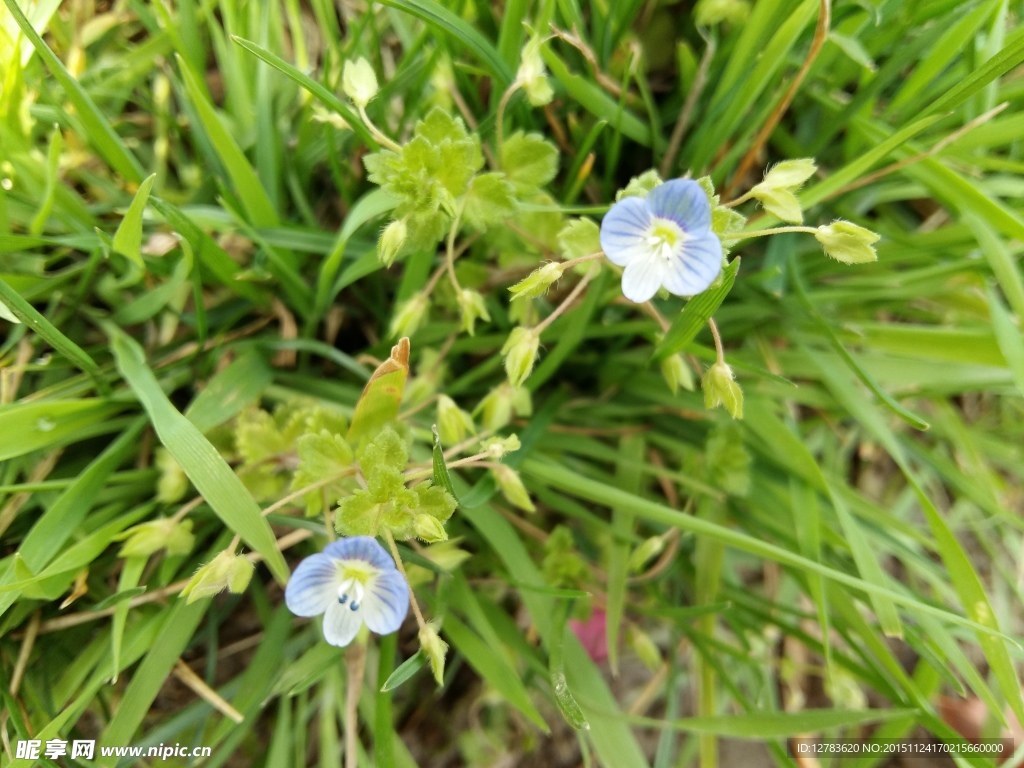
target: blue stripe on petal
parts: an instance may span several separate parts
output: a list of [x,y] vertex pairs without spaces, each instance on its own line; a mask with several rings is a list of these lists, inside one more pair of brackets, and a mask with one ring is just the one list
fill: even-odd
[[722,248],[719,238],[712,232],[708,231],[703,235],[686,239],[682,251],[665,278],[664,285],[671,293],[681,296],[693,296],[706,290],[717,277],[722,268]]
[[637,248],[644,245],[644,238],[651,224],[651,214],[644,199],[636,197],[627,197],[612,206],[602,221],[600,232],[600,240],[602,249],[613,264],[623,267],[638,255]]
[[335,601],[326,610],[323,623],[323,628],[325,639],[329,644],[342,647],[347,646],[355,637],[363,620],[361,609],[354,611],[347,605],[342,605]]
[[372,536],[356,536],[337,540],[328,545],[324,550],[324,554],[340,560],[355,559],[366,562],[378,569],[385,570],[395,570],[394,560]]
[[295,571],[288,583],[285,592],[286,605],[292,613],[298,616],[309,617],[323,613],[331,602],[336,600],[339,576],[336,562],[330,557],[324,554],[315,554],[302,561]]
[[694,235],[706,232],[711,227],[711,213],[710,202],[703,188],[695,181],[688,179],[676,179],[664,183],[651,191],[646,199],[647,205],[654,216],[669,218],[674,221],[686,232]]
[[409,605],[409,587],[403,576],[396,570],[381,573],[367,585],[367,589],[360,612],[369,629],[379,634],[387,634],[397,631],[405,619]]

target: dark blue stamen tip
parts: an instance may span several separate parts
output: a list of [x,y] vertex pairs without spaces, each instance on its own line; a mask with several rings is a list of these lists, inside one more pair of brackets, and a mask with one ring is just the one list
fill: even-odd
[[353,601],[350,605],[350,607],[352,611],[356,611],[359,609],[359,605],[357,602]]
[[338,598],[339,604],[343,605],[347,602],[348,598],[348,594],[343,594]]

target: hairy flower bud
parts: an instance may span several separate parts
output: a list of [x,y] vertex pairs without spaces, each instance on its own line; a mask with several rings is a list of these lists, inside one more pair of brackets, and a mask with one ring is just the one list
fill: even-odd
[[457,444],[465,440],[467,434],[473,434],[476,430],[471,415],[458,407],[456,403],[448,396],[442,395],[438,397],[437,414],[437,421],[439,438],[442,445],[449,446]]
[[158,447],[155,454],[155,464],[160,473],[157,483],[157,500],[165,504],[171,504],[180,500],[185,494],[189,486],[189,481],[184,471],[166,448]]
[[553,97],[553,90],[546,74],[546,69],[542,58],[540,48],[544,41],[535,35],[525,46],[522,53],[520,66],[516,76],[516,82],[522,86],[531,105],[537,107],[549,104]]
[[496,465],[491,471],[499,488],[506,500],[514,506],[527,512],[535,512],[536,509],[518,473],[510,467],[503,465]]
[[415,516],[414,521],[414,527],[417,538],[427,543],[435,543],[447,540],[448,536],[443,524],[434,516],[426,513],[420,513]]
[[457,297],[462,316],[462,328],[472,336],[475,335],[475,325],[478,318],[489,323],[490,317],[483,296],[479,293],[470,289],[462,289]]
[[404,219],[396,219],[391,222],[382,232],[377,245],[377,254],[379,259],[387,267],[391,266],[400,252],[407,238],[408,228]]
[[254,572],[254,565],[244,556],[234,554],[228,550],[223,550],[211,562],[199,567],[180,594],[187,599],[188,605],[203,597],[211,597],[225,590],[238,594],[242,593],[248,585]]
[[439,636],[435,624],[432,622],[427,624],[420,630],[419,637],[421,648],[429,663],[435,679],[439,687],[443,684],[445,657],[449,646]]
[[411,336],[421,325],[429,307],[429,299],[425,294],[417,293],[407,300],[399,304],[396,308],[390,324],[389,333],[391,338],[399,338]]
[[161,518],[136,525],[119,534],[115,539],[125,541],[119,553],[120,557],[146,557],[162,549],[166,550],[169,555],[186,554],[191,551],[194,543],[191,520],[177,521],[170,518]]
[[804,184],[816,171],[816,166],[813,160],[806,158],[780,162],[771,168],[764,177],[763,181],[751,189],[750,194],[760,202],[767,211],[785,221],[800,224],[803,220],[803,211],[794,191]]
[[662,360],[660,366],[662,376],[674,395],[681,388],[691,392],[695,389],[693,374],[690,368],[680,354],[673,354]]
[[743,397],[741,388],[735,380],[731,367],[723,362],[716,362],[706,373],[702,380],[706,408],[714,408],[720,405],[724,406],[734,419],[743,419]]
[[631,572],[638,573],[642,571],[647,565],[649,561],[660,555],[664,548],[664,539],[660,536],[653,536],[642,542],[630,555],[628,562],[628,567]]
[[532,272],[525,278],[514,285],[509,290],[513,295],[512,299],[529,298],[536,298],[544,295],[553,283],[561,277],[564,270],[564,265],[554,262],[550,262]]
[[364,108],[376,94],[378,90],[378,82],[372,66],[365,58],[360,58],[354,61],[346,61],[343,72],[342,85],[344,93],[360,108]]
[[521,387],[532,371],[538,355],[539,343],[539,336],[533,328],[515,327],[509,336],[501,351],[505,358],[505,368],[511,385],[516,388]]
[[483,442],[481,448],[481,452],[485,452],[489,454],[490,458],[495,461],[499,461],[508,453],[519,450],[521,446],[521,442],[516,434],[512,434],[507,437],[493,437]]
[[828,256],[845,264],[857,264],[877,261],[877,255],[873,245],[881,238],[876,233],[847,221],[837,220],[830,224],[818,226],[815,236]]

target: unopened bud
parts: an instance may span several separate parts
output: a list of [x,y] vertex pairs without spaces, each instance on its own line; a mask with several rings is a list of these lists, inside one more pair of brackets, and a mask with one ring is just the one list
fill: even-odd
[[513,295],[513,300],[523,298],[536,298],[544,295],[553,283],[561,277],[564,270],[564,265],[554,262],[550,262],[532,272],[525,278],[508,289]]
[[478,318],[489,323],[490,317],[483,296],[474,290],[468,289],[462,289],[459,293],[458,300],[462,317],[462,328],[472,336],[475,335],[475,325]]
[[543,40],[535,35],[525,46],[522,53],[520,66],[516,76],[516,82],[522,86],[531,105],[537,107],[549,104],[553,97],[553,90],[546,74],[546,70],[540,51]]
[[211,561],[198,569],[181,592],[181,596],[186,597],[188,605],[204,597],[211,597],[225,590],[238,594],[243,593],[249,583],[254,572],[254,565],[244,556],[234,554],[228,550],[223,550]]
[[751,189],[751,195],[760,201],[765,209],[782,220],[793,223],[801,223],[803,219],[803,211],[794,191],[804,184],[816,171],[816,166],[813,160],[806,158],[779,162],[765,174],[763,181]]
[[118,535],[115,539],[125,541],[119,553],[120,557],[146,557],[162,549],[166,550],[169,555],[186,554],[191,551],[195,539],[191,532],[192,520],[186,520],[179,522],[169,518],[162,518],[136,525]]
[[421,648],[429,663],[435,679],[439,687],[443,684],[446,653],[449,645],[440,638],[433,622],[427,624],[420,630],[419,637]]
[[500,490],[507,501],[516,507],[527,512],[535,512],[536,509],[518,473],[510,467],[503,465],[496,465],[491,471]]
[[722,404],[734,419],[743,419],[743,396],[741,388],[735,380],[731,367],[723,362],[716,362],[706,373],[702,380],[706,408],[715,408]]
[[492,460],[499,461],[508,453],[519,450],[521,446],[520,440],[516,434],[512,434],[507,437],[492,437],[482,443],[481,452],[486,452]]
[[513,387],[521,387],[532,371],[538,354],[539,344],[539,335],[531,328],[515,327],[509,336],[501,351],[505,358],[505,367],[509,380]]
[[359,107],[364,108],[376,94],[378,90],[378,82],[372,66],[364,57],[354,61],[346,61],[343,72],[342,85],[344,93]]
[[460,443],[466,438],[467,434],[475,433],[475,426],[471,415],[458,407],[452,399],[442,394],[438,399],[437,412],[437,421],[439,438],[442,445],[449,446]]
[[429,307],[429,299],[425,294],[417,293],[396,307],[389,329],[390,338],[399,338],[411,336],[421,325]]
[[681,388],[692,392],[695,387],[693,373],[680,354],[673,354],[662,360],[660,366],[662,376],[674,395]]
[[420,513],[415,516],[414,521],[414,526],[417,538],[427,543],[435,543],[447,540],[448,536],[444,527],[440,521],[432,515],[424,513]]
[[379,259],[387,267],[391,266],[400,252],[407,238],[408,228],[404,219],[396,219],[391,222],[382,232],[377,245],[377,254]]
[[157,498],[161,503],[170,504],[180,500],[185,494],[189,485],[189,481],[184,471],[166,448],[160,447],[156,449],[155,464],[160,473],[157,483]]
[[876,233],[847,221],[837,220],[830,224],[818,226],[815,236],[828,256],[846,264],[868,263],[877,261],[877,255],[873,246],[880,238]]

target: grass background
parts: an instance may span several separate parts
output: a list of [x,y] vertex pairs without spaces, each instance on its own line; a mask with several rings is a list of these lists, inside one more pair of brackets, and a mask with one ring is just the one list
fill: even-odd
[[[557,99],[542,111],[513,99],[507,124],[547,134],[563,151],[546,216],[602,212],[631,176],[666,163],[665,176],[710,174],[728,199],[740,195],[777,159],[814,156],[821,170],[800,194],[809,224],[845,217],[881,233],[878,263],[853,269],[828,261],[811,238],[791,234],[747,243],[736,283],[715,317],[747,399],[742,423],[703,409],[700,392],[670,393],[649,359],[658,324],[621,301],[616,278],[607,272],[548,330],[531,389],[534,413],[514,423],[524,448],[512,457],[539,509],[532,517],[511,510],[484,480],[448,526],[469,558],[417,590],[451,647],[445,686],[438,691],[422,669],[389,693],[379,686],[418,647],[413,626],[371,644],[358,706],[364,765],[715,765],[720,737],[754,740],[774,764],[792,765],[783,739],[803,733],[910,735],[953,741],[961,730],[996,736],[1021,720],[1023,340],[1021,128],[1024,40],[1020,3],[1001,0],[756,1],[744,22],[696,28],[690,2],[379,2],[22,2],[5,0],[0,22],[0,299],[21,323],[5,323],[0,350],[0,650],[4,767],[18,738],[98,738],[102,744],[197,743],[215,748],[203,765],[338,765],[343,742],[347,664],[310,623],[299,625],[283,606],[280,583],[313,541],[277,550],[298,531],[323,532],[318,521],[278,514],[271,529],[202,436],[257,401],[269,406],[302,395],[350,411],[376,359],[386,358],[391,310],[420,286],[438,256],[421,253],[386,271],[374,256],[383,207],[361,169],[370,138],[339,96],[342,62],[365,55],[382,79],[370,116],[397,138],[434,104],[467,114],[491,142],[496,104],[516,71],[526,29],[575,31],[579,45],[553,39],[544,51]],[[414,376],[426,350],[447,349],[441,390],[469,410],[504,378],[498,352],[512,326],[505,287],[549,255],[512,222],[512,260],[481,244],[466,255],[464,273],[486,292],[493,321],[469,338],[444,302],[412,339]],[[155,558],[129,583],[114,537],[132,524],[176,511],[155,501],[157,441],[193,455],[195,550],[188,556]],[[571,601],[544,579],[545,544],[557,524],[571,529],[572,551],[587,563],[574,610],[606,610],[611,659],[596,666],[566,626]],[[175,597],[183,581],[236,533],[266,560],[246,593],[188,605]],[[551,671],[559,656],[590,731],[571,731],[560,714]],[[666,535],[670,553],[646,575],[630,575],[629,554],[651,535]],[[179,659],[244,717],[236,724],[181,684]],[[697,372],[715,358],[706,328],[685,349]],[[415,432],[429,434],[433,408],[409,417]],[[821,47],[785,106],[817,38]],[[827,37],[814,35],[823,12],[831,14]],[[682,306],[674,299],[658,305],[671,320]],[[465,470],[460,491],[480,479]]]

